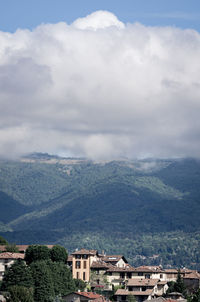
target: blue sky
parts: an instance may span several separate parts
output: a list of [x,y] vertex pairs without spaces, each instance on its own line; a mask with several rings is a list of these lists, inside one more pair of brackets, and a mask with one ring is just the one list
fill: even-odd
[[16,0],[0,0],[0,30],[12,32],[19,28],[25,28],[32,29],[41,24],[42,23],[56,23],[60,21],[63,21],[69,24],[79,17],[83,17],[97,10],[108,10],[115,14],[119,19],[125,23],[130,22],[130,23],[139,22],[145,25],[160,26],[174,26],[182,28],[192,28],[200,31],[200,0]]

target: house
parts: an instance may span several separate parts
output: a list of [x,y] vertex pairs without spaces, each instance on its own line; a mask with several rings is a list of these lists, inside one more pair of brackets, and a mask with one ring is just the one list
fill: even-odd
[[199,273],[194,271],[195,272],[189,273],[191,274],[187,274],[183,277],[183,281],[186,287],[189,294],[191,294],[198,290],[200,287],[200,275]]
[[105,302],[107,301],[105,297],[101,295],[95,293],[89,292],[75,292],[70,294],[69,294],[62,297],[63,300],[67,302]]
[[97,250],[90,250],[82,249],[74,252],[68,257],[68,265],[72,265],[72,270],[73,278],[80,279],[87,282],[91,281],[97,285],[101,285],[102,281],[102,276],[105,282],[106,274],[108,277],[112,275],[111,273],[107,274],[106,272],[111,268],[117,268],[126,269],[128,265],[127,261],[123,255],[111,255],[99,254]]
[[90,284],[92,289],[95,290],[99,289],[99,288],[108,290],[109,288],[109,286],[107,276],[107,271],[112,265],[101,260],[97,261],[94,261],[91,266],[90,269]]
[[114,267],[116,266],[109,267],[109,268],[106,273],[107,275],[108,282],[114,286],[121,286],[125,284],[125,281],[131,279],[135,270],[132,266],[128,265],[124,266],[126,267]]
[[128,297],[130,296],[134,296],[136,298],[137,302],[143,302],[145,300],[151,300],[152,296],[152,290],[140,291],[129,292],[127,289],[118,289],[116,293],[115,294],[116,300],[120,302],[128,302]]
[[98,252],[97,250],[90,250],[82,249],[80,250],[75,252],[71,254],[72,256],[72,270],[73,278],[77,279],[81,279],[84,281],[89,282],[90,278],[90,268],[93,262],[98,260],[99,259]]
[[135,269],[135,270],[132,277],[134,278],[138,278],[138,277],[142,279],[142,278],[147,279],[158,279],[162,281],[166,281],[166,279],[165,270],[164,270],[159,266],[141,266],[136,268]]
[[3,252],[4,253],[0,253],[0,280],[2,280],[5,270],[13,264],[15,260],[20,259],[24,259],[24,254],[19,253]]
[[127,301],[129,295],[133,295],[135,297],[138,302],[142,302],[145,300],[150,300],[156,297],[160,296],[166,292],[168,288],[167,283],[166,281],[161,281],[158,279],[157,279],[134,278],[130,279],[126,282],[125,289],[118,289],[116,293],[115,294],[117,301]]
[[188,269],[185,268],[180,270],[176,269],[165,269],[164,272],[165,276],[165,280],[169,282],[170,281],[176,281],[178,276],[179,271],[180,273],[182,278],[183,278],[193,272],[195,271]]
[[104,261],[106,263],[111,264],[118,267],[127,267],[125,266],[129,263],[128,262],[123,255],[104,255],[100,256],[102,261]]

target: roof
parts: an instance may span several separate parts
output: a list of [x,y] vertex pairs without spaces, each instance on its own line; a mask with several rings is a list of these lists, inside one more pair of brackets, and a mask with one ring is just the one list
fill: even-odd
[[24,259],[24,254],[18,253],[4,252],[2,253],[0,253],[0,259]]
[[115,266],[109,267],[110,268],[106,271],[109,272],[134,272],[135,270],[132,266],[128,265],[124,266],[126,267],[117,267]]
[[200,274],[197,272],[193,272],[189,274],[185,274],[187,275],[182,278],[186,279],[200,279]]
[[116,293],[115,294],[115,295],[126,296],[130,295],[139,296],[148,296],[152,294],[153,290],[149,289],[145,291],[128,291],[124,289],[118,289]]
[[91,268],[96,268],[107,269],[111,266],[103,261],[93,261],[93,262],[90,268],[93,269]]
[[83,249],[76,251],[71,254],[72,255],[96,255],[98,253],[97,250],[92,250]]
[[103,261],[108,262],[113,262],[111,263],[115,262],[115,263],[119,261],[121,259],[123,259],[126,264],[127,262],[127,261],[123,255],[103,255],[102,258]]
[[160,272],[158,273],[164,272],[162,268],[158,266],[141,266],[134,269],[136,270],[134,271],[139,272]]
[[165,302],[176,302],[178,301],[170,298],[168,299],[166,299]]
[[163,285],[167,284],[167,281],[160,281],[159,280],[158,285]]
[[160,280],[156,279],[140,279],[132,278],[134,279],[129,279],[127,285],[128,286],[150,286],[154,287],[158,282]]
[[183,297],[182,293],[178,292],[170,292],[172,293],[168,293],[167,296],[172,296]]
[[75,294],[86,297],[87,298],[92,299],[96,299],[101,297],[101,295],[91,292],[75,292]]
[[68,262],[72,262],[73,258],[73,256],[72,255],[68,255],[68,259],[67,260]]
[[[193,270],[185,268],[181,269],[180,269],[180,273],[183,274],[188,274],[194,272]],[[173,273],[178,274],[179,270],[179,269],[171,268],[173,269],[165,269],[164,272],[167,273]]]

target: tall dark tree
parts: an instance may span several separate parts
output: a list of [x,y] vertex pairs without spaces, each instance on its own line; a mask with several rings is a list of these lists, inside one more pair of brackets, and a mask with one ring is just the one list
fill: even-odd
[[44,261],[40,261],[32,262],[30,266],[31,269],[34,282],[34,301],[41,302],[51,302],[55,296],[54,286],[51,271],[47,262],[47,261],[42,260]]
[[49,260],[50,258],[50,251],[48,247],[44,245],[32,245],[28,247],[25,253],[25,260],[28,265],[32,263],[32,262],[44,260]]
[[73,278],[70,270],[63,262],[56,262],[48,261],[47,263],[51,271],[51,274],[53,282],[55,295],[58,296],[59,294],[64,295],[76,290],[77,289]]
[[56,245],[50,250],[51,260],[54,262],[62,262],[66,263],[67,261],[68,254],[65,248],[61,246],[57,245]]
[[1,286],[1,290],[8,290],[9,287],[12,286],[16,285],[23,286],[27,288],[32,288],[33,286],[33,281],[31,271],[29,267],[27,266],[23,260],[19,259],[20,260],[15,261],[13,265],[6,270],[5,272]]
[[174,291],[181,293],[185,296],[186,294],[186,288],[184,284],[183,279],[181,276],[180,269],[178,272],[177,279],[174,285]]

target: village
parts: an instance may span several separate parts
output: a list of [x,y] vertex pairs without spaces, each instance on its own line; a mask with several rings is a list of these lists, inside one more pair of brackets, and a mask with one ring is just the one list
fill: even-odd
[[[145,266],[135,267],[131,266],[123,255],[107,255],[103,250],[100,254],[97,250],[80,249],[75,251],[69,255],[66,262],[72,273],[73,278],[84,281],[86,286],[84,291],[71,292],[67,295],[62,297],[63,301],[72,302],[85,302],[89,301],[98,302],[109,300],[111,296],[115,301],[122,302],[131,301],[142,302],[148,300],[161,302],[165,301],[170,302],[177,301],[182,302],[187,301],[181,292],[169,292],[169,287],[170,283],[176,282],[179,276],[182,279],[188,296],[198,291],[200,287],[200,275],[197,271],[184,268],[162,268],[162,266]],[[7,252],[6,247],[2,245],[0,248],[0,280],[2,280],[5,272],[17,259],[24,259],[28,245],[17,245],[18,252]],[[5,299],[0,297],[0,301],[6,301]],[[54,246],[48,245],[49,250]]]

